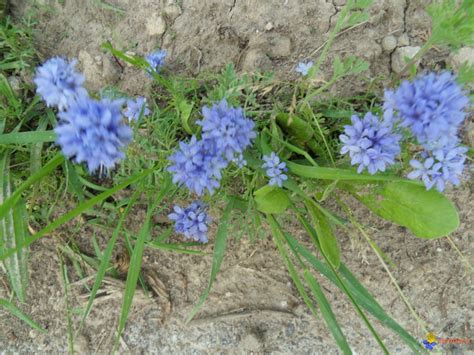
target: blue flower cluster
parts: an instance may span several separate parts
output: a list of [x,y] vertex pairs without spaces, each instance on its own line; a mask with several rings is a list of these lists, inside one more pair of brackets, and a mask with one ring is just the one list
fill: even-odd
[[431,150],[445,146],[449,142],[456,140],[459,128],[467,113],[463,111],[469,101],[455,81],[455,76],[448,72],[439,74],[431,73],[418,77],[412,82],[404,81],[396,91],[386,90],[385,95],[384,109],[392,114],[393,119],[400,122],[400,126],[409,128],[420,144]]
[[[37,92],[49,106],[57,107],[59,111],[58,115],[59,121],[55,131],[57,135],[57,143],[61,148],[64,155],[78,163],[85,163],[90,173],[113,168],[117,162],[125,157],[124,151],[132,138],[132,131],[123,121],[123,117],[121,112],[124,100],[115,100],[103,99],[99,101],[90,98],[85,88],[83,88],[84,76],[73,69],[78,61],[74,60],[69,63],[64,59],[59,57],[55,57],[50,59],[38,68],[34,81],[37,86]],[[145,114],[149,113],[143,98],[139,98],[133,105],[130,101],[126,112],[129,118],[139,115],[143,107]]]
[[82,96],[70,103],[68,109],[59,113],[58,116],[60,119],[59,123],[55,130],[58,136],[57,142],[61,147],[63,154],[79,163],[85,162],[91,174],[98,169],[110,169],[114,167],[117,162],[125,157],[123,150],[130,142],[132,138],[132,130],[123,122],[121,111],[123,100],[112,100],[105,99],[98,101],[92,99],[87,96]]
[[194,135],[189,143],[179,142],[179,148],[168,159],[173,163],[168,169],[173,175],[173,182],[177,184],[184,184],[191,191],[200,196],[207,190],[212,195],[219,186],[219,182],[222,176],[221,172],[232,161],[242,167],[245,163],[242,154],[256,136],[253,121],[245,118],[242,108],[230,108],[226,101],[222,101],[210,107],[204,107],[202,111],[204,119],[196,122],[202,127],[202,139],[198,140]]
[[360,173],[366,168],[370,174],[374,174],[378,171],[385,171],[387,167],[395,162],[395,158],[400,152],[400,147],[399,143],[401,136],[392,132],[392,124],[386,120],[380,122],[378,117],[368,111],[362,120],[356,115],[351,116],[352,125],[346,125],[344,134],[340,135],[340,139],[344,145],[341,150],[341,154],[349,154],[352,166],[358,164],[357,172]]
[[64,59],[60,57],[53,57],[37,68],[36,74],[33,80],[37,87],[37,92],[46,103],[48,107],[56,107],[60,110],[65,110],[73,101],[82,96],[88,96],[87,91],[83,88],[84,76],[74,70],[78,60],[74,60],[69,63]]
[[448,72],[439,74],[431,73],[418,77],[412,82],[404,81],[396,91],[386,91],[384,107],[387,116],[392,118],[393,123],[399,122],[401,127],[408,127],[413,135],[425,150],[420,157],[425,161],[411,160],[410,164],[415,169],[407,176],[411,179],[421,178],[428,190],[435,186],[439,191],[443,191],[448,183],[459,185],[465,162],[467,149],[458,145],[460,141],[458,135],[459,129],[466,116],[465,109],[469,102],[468,98],[463,94],[462,90],[455,80],[455,76]]
[[286,162],[280,162],[280,158],[273,152],[269,155],[263,155],[264,165],[263,163],[262,168],[266,169],[266,175],[270,178],[269,185],[272,186],[278,185],[276,186],[282,187],[283,182],[287,180],[288,176],[283,173],[287,171]]
[[203,140],[199,140],[193,135],[189,143],[179,142],[179,149],[174,152],[168,159],[174,163],[168,169],[173,175],[173,182],[176,184],[184,184],[191,191],[200,196],[205,192],[206,188],[210,194],[214,193],[215,189],[219,187],[219,181],[221,178],[221,171],[228,165],[216,151],[215,146]]
[[312,67],[314,65],[313,61],[308,61],[310,62],[302,62],[298,63],[298,65],[295,70],[297,72],[304,76],[307,76],[309,71]]
[[130,121],[135,120],[135,121],[139,119],[141,113],[144,116],[148,116],[151,112],[148,107],[146,101],[147,100],[143,97],[139,97],[135,100],[131,99],[127,100],[127,106],[125,110],[124,109],[124,114],[129,120]]
[[233,108],[228,106],[227,102],[224,98],[221,102],[210,107],[203,107],[202,112],[204,119],[195,122],[202,127],[202,136],[203,140],[210,142],[215,145],[217,150],[221,153],[228,162],[232,161],[237,154],[241,154],[251,144],[251,140],[255,138],[256,134],[254,130],[255,126],[253,121],[245,118],[242,108]]
[[146,56],[146,60],[150,66],[149,73],[151,74],[154,72],[159,73],[164,64],[165,59],[167,54],[167,50],[158,50],[153,52]]
[[422,156],[425,160],[421,162],[415,159],[411,160],[410,165],[415,169],[407,175],[409,179],[421,179],[428,190],[435,186],[438,191],[444,191],[446,184],[450,183],[456,186],[460,185],[460,177],[462,174],[466,157],[467,148],[455,145],[457,143],[451,143],[442,148],[436,149],[432,151],[427,151],[423,152]]
[[204,243],[208,243],[208,238],[207,234],[208,230],[208,224],[212,221],[207,212],[208,207],[199,201],[195,201],[185,209],[177,205],[174,206],[174,211],[168,215],[168,219],[175,221],[175,232],[182,234],[187,238]]

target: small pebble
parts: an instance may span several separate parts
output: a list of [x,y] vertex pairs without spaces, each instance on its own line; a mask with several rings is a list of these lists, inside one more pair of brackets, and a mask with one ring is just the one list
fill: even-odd
[[272,22],[270,22],[266,24],[265,29],[267,31],[271,31],[274,27],[274,26]]
[[395,49],[397,45],[397,41],[395,37],[392,35],[387,35],[389,36],[385,36],[382,41],[382,46],[385,51],[389,52]]

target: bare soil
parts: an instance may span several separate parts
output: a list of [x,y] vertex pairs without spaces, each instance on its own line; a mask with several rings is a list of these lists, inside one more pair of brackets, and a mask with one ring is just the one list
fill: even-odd
[[[335,22],[344,0],[282,0],[254,1],[248,0],[196,1],[108,0],[110,4],[124,10],[124,14],[98,7],[92,0],[55,2],[43,0],[35,15],[39,17],[37,38],[43,58],[58,54],[78,58],[88,79],[87,86],[95,91],[107,84],[117,85],[131,94],[143,92],[144,75],[131,67],[119,68],[109,55],[101,51],[100,46],[107,39],[120,48],[142,55],[158,47],[169,50],[169,69],[194,75],[203,70],[218,70],[231,61],[241,71],[274,70],[283,78],[291,78],[296,64],[301,60],[314,58]],[[262,239],[255,240],[231,238],[223,265],[209,298],[196,318],[188,324],[184,322],[207,284],[212,256],[191,256],[147,250],[143,263],[143,271],[147,281],[155,291],[147,295],[139,289],[121,344],[121,351],[133,353],[260,353],[335,354],[339,352],[321,317],[314,318],[299,297],[270,236],[267,232]],[[378,246],[395,262],[394,274],[404,293],[428,328],[440,337],[473,338],[473,300],[472,275],[446,238],[430,241],[418,239],[404,229],[383,221],[349,200]],[[38,241],[31,248],[30,271],[31,281],[27,303],[21,308],[49,331],[42,335],[0,309],[0,353],[58,353],[67,351],[67,326],[65,296],[60,273],[58,251],[61,234]],[[355,54],[371,62],[369,76],[387,75],[391,72],[393,50],[383,50],[382,39],[390,34],[396,38],[398,46],[419,45],[427,36],[430,21],[424,10],[427,1],[375,0],[369,22],[340,35],[330,55]],[[401,299],[369,246],[357,234],[347,235],[342,229],[338,234],[344,262],[396,320],[421,341],[425,335]],[[120,310],[124,285],[122,280],[108,279],[83,330],[75,340],[76,353],[105,353],[111,349]],[[327,282],[323,282],[329,300],[354,351],[360,354],[382,353],[343,294]],[[473,264],[473,182],[466,176],[466,182],[458,189],[449,193],[460,212],[461,226],[451,237],[467,259]],[[84,307],[89,293],[69,264],[71,275],[70,303],[73,308]],[[392,333],[375,323],[388,347],[392,353],[410,353],[409,349]],[[444,67],[448,53],[431,52],[430,61],[421,65]],[[31,4],[28,0],[12,0],[14,13],[18,17],[26,14]],[[446,352],[461,354],[474,352],[473,345],[449,345],[442,348]],[[73,235],[80,242],[89,245],[92,231],[84,227]],[[285,226],[304,243],[308,237],[289,219]],[[0,297],[7,297],[6,278],[0,273]],[[342,92],[358,87],[358,83],[347,83],[338,88]],[[143,217],[139,213],[130,219],[129,225],[139,224]],[[212,243],[202,249],[212,253]]]

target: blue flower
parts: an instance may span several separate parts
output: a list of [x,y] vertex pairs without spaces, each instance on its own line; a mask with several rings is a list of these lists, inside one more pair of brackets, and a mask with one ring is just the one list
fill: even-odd
[[295,70],[297,72],[304,76],[307,76],[309,71],[312,67],[314,65],[313,61],[306,62],[308,63],[302,62],[298,63],[298,65]]
[[187,238],[204,243],[208,243],[207,231],[208,233],[208,225],[211,221],[211,219],[207,213],[207,206],[199,201],[195,201],[185,209],[175,204],[173,213],[169,214],[168,218],[175,221],[175,232],[182,234]]
[[385,91],[385,99],[384,108],[390,115],[394,114],[395,120],[400,120],[400,126],[409,128],[420,143],[430,150],[439,148],[456,138],[458,130],[466,115],[465,109],[469,101],[455,81],[455,76],[448,72],[439,74],[431,73],[420,76],[412,82],[404,81],[395,92]]
[[352,125],[346,125],[344,134],[340,135],[340,140],[344,144],[341,150],[341,154],[345,154],[349,153],[352,165],[360,164],[356,172],[361,173],[366,167],[370,174],[374,174],[378,171],[384,171],[388,165],[394,164],[395,158],[400,152],[400,147],[399,142],[401,136],[392,132],[392,124],[387,121],[380,122],[376,116],[368,111],[362,121],[356,114],[351,117]]
[[442,148],[431,151],[432,152],[425,151],[422,156],[426,158],[423,163],[417,160],[411,160],[410,165],[415,169],[407,175],[409,179],[421,179],[429,191],[435,185],[438,191],[444,191],[446,185],[450,183],[456,186],[460,185],[460,178],[462,174],[466,157],[467,148],[458,146],[454,143],[453,143]]
[[122,100],[116,100],[112,101],[107,99],[97,101],[83,95],[71,103],[67,111],[60,112],[58,116],[61,120],[55,130],[58,136],[57,141],[66,157],[72,158],[78,163],[86,162],[88,170],[92,173],[99,169],[110,169],[114,167],[117,162],[125,157],[124,150],[130,142],[132,138],[132,131],[123,121],[121,113]]
[[270,178],[269,185],[272,186],[278,185],[277,186],[281,187],[284,181],[288,179],[287,175],[282,172],[287,172],[286,164],[285,162],[281,162],[278,156],[273,152],[269,155],[263,155],[263,159],[265,163],[262,166],[262,168],[266,169],[266,175]]
[[431,351],[432,349],[433,351],[434,347],[438,344],[435,342],[430,342],[427,340],[423,340],[423,344],[426,349]]
[[37,92],[46,103],[48,107],[56,107],[60,110],[67,109],[71,103],[79,97],[88,95],[86,90],[82,87],[84,80],[84,76],[74,70],[78,60],[74,60],[69,63],[64,59],[60,57],[53,57],[37,68],[36,75],[33,81],[37,87]]
[[153,52],[146,56],[146,59],[151,68],[152,69],[148,69],[151,75],[153,72],[159,73],[159,72],[161,68],[164,64],[165,58],[167,54],[167,50],[158,50]]
[[202,127],[202,139],[213,143],[216,148],[225,158],[229,162],[233,160],[236,154],[240,154],[250,145],[256,134],[254,129],[255,125],[252,120],[245,118],[242,108],[233,108],[228,106],[227,101],[225,99],[211,107],[204,106],[202,112],[204,119],[195,122]]
[[127,106],[124,112],[125,117],[126,117],[130,120],[128,121],[134,120],[138,120],[142,112],[143,116],[148,116],[151,112],[148,107],[146,101],[147,100],[143,97],[138,97],[136,100],[130,99],[127,102]]
[[186,185],[188,189],[200,196],[204,193],[206,188],[211,195],[219,185],[219,181],[221,178],[221,170],[229,164],[216,151],[214,145],[210,144],[206,141],[200,140],[198,141],[195,136],[192,136],[190,143],[180,142],[179,147],[168,159],[174,163],[168,169],[173,175],[173,182]]

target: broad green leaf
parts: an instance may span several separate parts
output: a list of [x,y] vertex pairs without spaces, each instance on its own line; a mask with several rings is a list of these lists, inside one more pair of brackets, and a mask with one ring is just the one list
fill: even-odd
[[401,181],[415,185],[422,185],[417,181],[404,179],[397,176],[378,174],[375,175],[359,174],[355,171],[345,169],[309,166],[298,164],[291,162],[287,162],[287,166],[292,173],[301,177],[331,180],[344,180],[365,181],[369,182],[374,181]]
[[186,323],[192,320],[206,300],[209,294],[223,260],[226,248],[228,235],[227,233],[230,216],[231,212],[233,209],[233,199],[230,199],[220,219],[218,228],[215,240],[214,249],[213,260],[212,264],[211,273],[208,285],[201,295],[199,301],[193,309],[188,317]]
[[258,210],[265,213],[272,214],[278,214],[282,213],[287,209],[291,202],[286,193],[280,188],[272,186],[266,185],[265,186],[254,192],[255,200]]
[[46,330],[39,325],[38,323],[34,322],[31,318],[26,315],[12,303],[4,299],[0,299],[0,306],[4,307],[5,309],[13,315],[26,323],[31,327],[43,333],[46,333]]
[[[27,231],[26,224],[27,218],[25,206],[23,201],[19,200],[0,221],[0,250],[14,249],[23,244],[26,239]],[[10,281],[11,286],[19,300],[24,303],[26,297],[26,290],[28,277],[27,268],[27,256],[28,254],[26,249],[19,249],[14,253],[3,261]],[[2,152],[0,158],[0,169],[4,173],[0,175],[0,203],[3,203],[11,194],[11,188],[9,162],[9,157],[7,152]]]
[[313,137],[314,133],[312,126],[306,121],[294,114],[282,113],[277,114],[276,119],[278,123],[281,128],[292,136],[296,138],[299,143],[304,143],[308,141]]
[[340,252],[336,237],[335,237],[326,215],[321,212],[313,201],[308,200],[305,204],[313,220],[314,225],[317,233],[319,242],[320,244],[321,250],[335,269],[339,268],[340,262]]
[[27,132],[18,132],[3,134],[0,135],[0,145],[13,144],[27,144],[49,142],[54,142],[56,139],[56,133],[53,131],[31,131]]
[[358,196],[359,200],[381,217],[406,227],[416,236],[429,239],[438,238],[449,234],[457,229],[459,225],[459,217],[456,209],[452,203],[445,196],[434,189],[427,191],[424,186],[419,186],[402,182],[391,182],[380,184],[374,188],[367,194]]
[[352,355],[352,352],[342,331],[339,325],[331,308],[330,304],[324,294],[319,284],[312,274],[308,270],[304,270],[304,277],[310,287],[310,288],[316,299],[323,317],[336,342],[344,354]]

